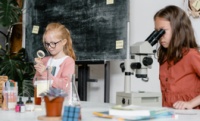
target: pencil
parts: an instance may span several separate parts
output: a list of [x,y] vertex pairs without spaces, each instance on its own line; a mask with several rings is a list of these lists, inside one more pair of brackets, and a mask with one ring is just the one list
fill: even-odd
[[112,119],[113,117],[113,116],[99,112],[93,112],[93,114],[99,117],[108,118]]
[[93,112],[94,115],[100,117],[105,118],[114,119],[116,121],[130,121],[132,120],[128,120],[123,118],[117,117],[107,114],[107,112]]

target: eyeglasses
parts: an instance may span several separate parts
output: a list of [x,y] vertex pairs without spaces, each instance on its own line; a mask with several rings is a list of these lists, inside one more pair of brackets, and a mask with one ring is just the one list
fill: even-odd
[[47,43],[45,41],[44,45],[47,47],[55,48],[58,43],[62,41],[63,40],[61,40],[57,42],[53,42]]

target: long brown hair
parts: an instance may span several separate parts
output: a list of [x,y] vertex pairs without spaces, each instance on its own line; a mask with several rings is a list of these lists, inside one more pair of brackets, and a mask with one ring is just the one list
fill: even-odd
[[76,58],[73,48],[72,43],[72,39],[70,33],[70,32],[63,24],[59,23],[49,23],[47,26],[43,36],[43,41],[44,43],[44,38],[47,32],[51,31],[55,31],[53,32],[56,33],[56,36],[61,39],[63,40],[66,39],[67,41],[63,49],[64,53],[69,56],[73,58],[75,61],[76,59]]
[[198,49],[198,45],[197,45],[195,37],[193,28],[192,27],[191,22],[189,18],[185,12],[180,8],[176,6],[170,5],[171,6],[166,6],[166,7],[158,11],[154,16],[154,20],[158,17],[163,18],[170,22],[170,23],[172,30],[172,37],[168,48],[164,48],[163,46],[160,46],[158,50],[158,62],[161,64],[163,64],[166,60],[168,63],[173,62],[174,64],[176,63],[188,52],[190,48],[194,48]]

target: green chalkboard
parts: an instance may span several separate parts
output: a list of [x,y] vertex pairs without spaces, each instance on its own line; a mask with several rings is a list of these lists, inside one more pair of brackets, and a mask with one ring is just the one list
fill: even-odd
[[[25,42],[25,47],[27,54],[28,61],[29,59],[31,62],[36,55],[37,50],[44,50],[42,42],[42,36],[45,28],[48,23],[53,22],[59,22],[65,25],[70,31],[72,36],[73,44],[77,60],[84,61],[106,60],[121,59],[126,59],[127,26],[128,19],[129,15],[128,12],[129,0],[113,0],[113,4],[107,4],[108,0],[27,0],[26,3],[25,16],[26,20]],[[123,40],[123,49],[116,49],[116,40]],[[34,34],[32,31],[34,25],[40,26],[38,34]]]

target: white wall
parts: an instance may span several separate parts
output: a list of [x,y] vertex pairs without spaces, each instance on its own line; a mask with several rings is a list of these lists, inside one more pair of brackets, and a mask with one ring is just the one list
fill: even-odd
[[[160,9],[167,5],[176,5],[184,9],[185,9],[183,2],[185,0],[130,0],[130,45],[134,44],[136,42],[140,41],[144,41],[154,29],[154,24],[153,17],[155,13],[156,12]],[[98,82],[94,83],[88,83],[88,100],[91,101],[103,102],[104,100],[104,67],[103,65],[91,65],[90,77],[93,78],[98,79]],[[156,92],[160,92],[160,83],[158,77],[159,70],[159,66],[156,59],[154,59],[154,62],[151,69],[148,70],[149,82],[143,82],[141,79],[135,78],[135,75],[132,76],[132,91],[145,91]],[[124,89],[124,75],[121,71],[120,67],[119,66],[121,61],[117,60],[119,61],[111,61],[110,74],[110,102],[112,103],[116,103],[116,92],[125,90]],[[193,19],[191,16],[191,20],[198,40],[198,43],[200,43],[200,18],[198,19]]]

